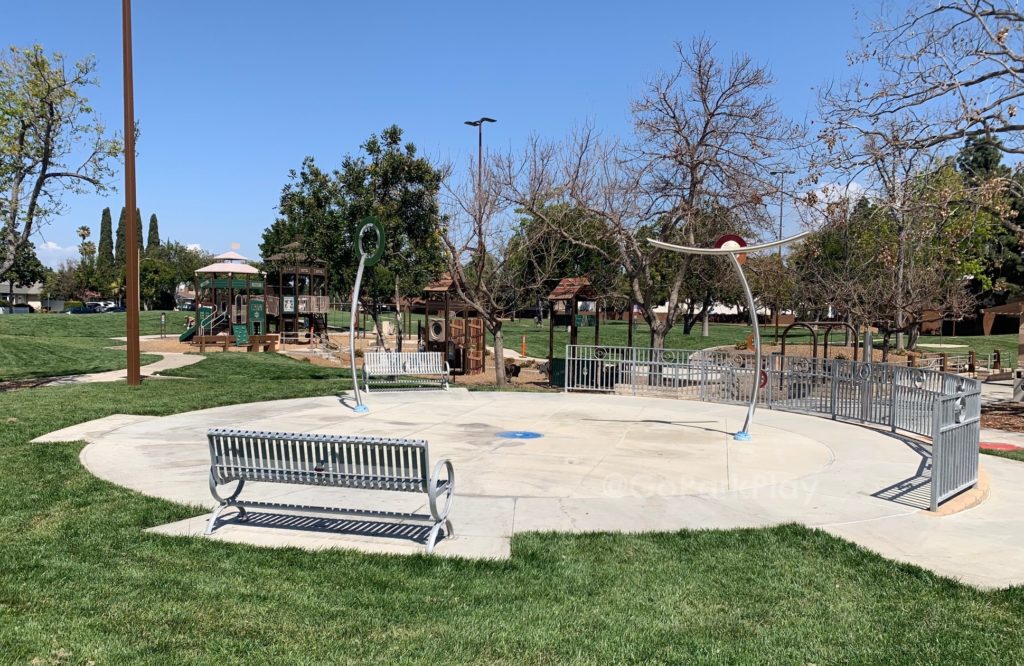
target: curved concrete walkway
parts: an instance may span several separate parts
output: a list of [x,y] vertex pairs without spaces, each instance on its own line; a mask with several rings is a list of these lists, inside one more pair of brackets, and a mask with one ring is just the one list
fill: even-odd
[[[140,368],[140,373],[143,378],[157,377],[157,373],[166,370],[188,366],[202,361],[205,357],[198,354],[188,354],[180,352],[172,352],[160,351],[158,352],[142,352],[149,355],[160,356],[160,360]],[[63,384],[109,382],[127,380],[127,369],[117,370],[61,377],[54,380],[51,384]],[[163,339],[171,335],[148,335],[139,337],[141,341]],[[127,337],[116,337],[110,339],[126,343]]]
[[[365,434],[428,439],[432,460],[451,457],[456,469],[456,499],[452,515],[457,536],[439,542],[436,553],[472,557],[505,557],[512,533],[534,530],[631,532],[688,528],[738,528],[798,522],[847,538],[880,553],[982,586],[1003,586],[1024,581],[1024,464],[988,457],[984,461],[991,480],[991,497],[973,509],[942,518],[924,511],[928,494],[928,449],[918,443],[849,424],[782,412],[758,411],[752,442],[735,442],[730,435],[743,421],[743,407],[663,399],[597,395],[470,392],[456,389],[448,392],[369,394],[370,413],[358,415],[331,397],[237,405],[164,417],[112,417],[49,434],[38,441],[88,440],[80,459],[97,476],[153,496],[209,508],[207,427],[232,427],[298,432]],[[315,548],[346,547],[388,552],[422,552],[422,545],[406,539],[382,538],[379,524],[266,514],[246,524],[227,523],[213,538],[247,543]],[[381,508],[405,511],[422,510],[423,498],[413,495],[251,484],[242,497]],[[197,535],[205,528],[206,514],[155,529],[166,534]],[[509,440],[496,437],[503,430],[532,430],[544,436],[533,440]]]
[[[142,378],[151,378],[161,371],[192,365],[203,360],[204,356],[196,354],[189,354],[178,352],[144,352],[150,355],[162,356],[160,360],[141,367],[140,371]],[[109,371],[63,377],[53,382],[55,384],[88,383],[105,382],[113,382],[127,379],[127,369]],[[164,377],[170,379],[174,377]]]

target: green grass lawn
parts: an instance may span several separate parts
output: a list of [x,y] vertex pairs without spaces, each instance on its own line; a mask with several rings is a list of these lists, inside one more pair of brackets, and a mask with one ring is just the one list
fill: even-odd
[[49,387],[0,394],[0,534],[0,663],[120,664],[333,663],[755,663],[1011,663],[1024,661],[1024,587],[986,593],[877,556],[827,534],[795,526],[759,530],[689,531],[661,534],[527,534],[514,537],[512,560],[497,562],[256,548],[199,539],[173,538],[145,533],[144,528],[195,515],[199,510],[143,496],[96,479],[80,467],[77,443],[33,445],[28,440],[51,430],[114,413],[165,414],[246,401],[332,394],[347,388],[343,373],[267,354],[214,354],[203,362],[174,372],[191,380],[151,380],[132,390],[122,384]]
[[[709,328],[709,337],[701,337],[699,325],[694,327],[690,335],[684,335],[682,326],[675,326],[666,337],[666,348],[694,350],[717,346],[732,345],[746,341],[752,330],[748,324],[712,324]],[[1018,341],[1015,334],[988,336],[922,336],[918,341],[927,345],[931,343],[965,345],[979,355],[979,361],[986,359],[991,351],[997,349],[1001,352],[1004,367],[1015,367]],[[538,328],[530,318],[506,321],[503,325],[505,348],[520,352],[522,337],[526,336],[527,356],[547,359],[549,339],[548,321],[544,321]],[[624,321],[603,321],[600,328],[600,344],[610,346],[626,346],[628,341],[628,323]],[[650,343],[650,330],[641,320],[634,324],[633,345],[646,348]],[[554,353],[556,358],[563,358],[569,335],[563,327],[555,330]],[[786,341],[792,344],[810,344],[811,336],[805,329],[794,328]],[[594,327],[582,327],[578,334],[578,343],[584,345],[594,344]],[[332,312],[330,318],[331,326],[348,327],[348,312]],[[762,326],[762,340],[766,345],[774,342],[774,325]],[[842,330],[832,332],[831,344],[841,344],[843,340]],[[423,320],[423,316],[413,315],[411,336],[415,336],[416,325]],[[364,330],[372,330],[372,320],[366,317]],[[493,336],[488,332],[486,336],[488,346],[493,346]],[[384,319],[393,320],[394,314],[386,313]],[[942,351],[923,347],[919,351]],[[819,333],[819,353],[823,338]],[[881,344],[881,339],[876,337],[876,344]],[[947,350],[952,354],[960,350]]]
[[[0,381],[5,380],[87,373],[126,368],[125,351],[107,349],[122,343],[110,339],[125,336],[126,318],[125,313],[100,313],[87,315],[40,314],[8,315],[0,316]],[[140,318],[140,330],[143,335],[159,333],[160,312],[142,312]],[[181,331],[187,312],[167,312],[167,333],[176,337]],[[156,361],[160,357],[144,354],[141,359],[142,364]]]
[[[921,336],[918,342],[927,345],[932,343],[958,345],[965,345],[977,354],[979,363],[986,362],[989,354],[994,350],[999,350],[1001,354],[1003,367],[1013,369],[1016,365],[1018,346],[1018,334],[1002,334],[1004,335],[981,336]],[[941,349],[931,349],[922,346],[919,351],[944,351]],[[949,349],[948,353],[956,353],[961,350]]]
[[1013,450],[1011,451],[982,451],[985,453],[992,455],[1022,462],[1024,462],[1024,450]]

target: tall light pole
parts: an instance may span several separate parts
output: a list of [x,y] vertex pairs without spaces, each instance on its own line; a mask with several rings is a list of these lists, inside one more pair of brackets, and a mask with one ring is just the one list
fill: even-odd
[[477,188],[478,198],[482,189],[482,130],[484,123],[488,122],[493,123],[498,122],[494,118],[482,117],[474,121],[464,121],[465,125],[473,126],[478,128],[478,169]]
[[139,311],[139,260],[137,226],[134,217],[136,213],[135,131],[131,23],[131,0],[122,0],[123,73],[125,181],[125,203],[128,220],[125,231],[126,255],[126,287],[127,385],[136,386],[141,383],[140,368]]
[[[793,170],[776,170],[768,172],[779,177],[779,223],[778,240],[782,240],[783,236],[783,220],[784,190],[785,176],[795,173]],[[776,294],[774,332],[774,344],[778,344],[779,334],[779,323],[781,295],[777,289]],[[780,270],[782,266],[782,245],[778,246],[778,254]]]

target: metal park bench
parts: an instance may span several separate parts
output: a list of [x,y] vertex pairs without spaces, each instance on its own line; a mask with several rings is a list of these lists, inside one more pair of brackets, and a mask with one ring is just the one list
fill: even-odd
[[[444,526],[446,538],[454,535],[449,516],[453,497],[454,469],[448,459],[439,460],[429,473],[428,443],[423,440],[337,435],[299,434],[211,428],[208,433],[211,462],[209,481],[211,494],[220,503],[211,516],[206,531],[207,536],[216,529],[220,514],[229,507],[237,507],[241,519],[245,520],[247,508],[281,509],[300,512],[338,514],[394,520],[424,522],[432,525],[426,540],[426,553],[432,552],[440,531]],[[430,514],[407,513],[313,506],[274,502],[238,500],[246,481],[387,491],[427,493]],[[225,498],[218,493],[217,486],[234,481],[239,482],[233,493]],[[447,477],[441,481],[442,467]],[[443,506],[437,501],[443,497]]]
[[385,378],[384,385],[377,388],[393,389],[434,388],[448,389],[450,369],[441,352],[369,352],[364,355],[363,372],[365,390],[369,393],[371,378]]

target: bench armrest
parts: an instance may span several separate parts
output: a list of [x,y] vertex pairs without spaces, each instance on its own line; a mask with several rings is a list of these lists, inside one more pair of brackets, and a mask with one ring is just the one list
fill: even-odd
[[[445,458],[438,461],[435,465],[428,481],[428,491],[429,505],[432,517],[439,522],[446,520],[451,508],[453,498],[455,477],[453,465],[449,459]],[[438,510],[437,501],[441,494],[439,485],[442,468],[446,471],[447,482],[443,488],[445,500],[442,510]]]

